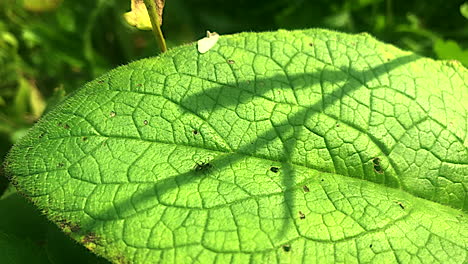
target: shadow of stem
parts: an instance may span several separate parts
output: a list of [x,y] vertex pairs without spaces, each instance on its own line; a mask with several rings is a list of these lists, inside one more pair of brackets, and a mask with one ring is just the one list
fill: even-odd
[[[277,127],[288,127],[293,130],[293,135],[296,139],[300,130],[293,127],[288,120],[298,119],[304,122],[314,114],[321,111],[325,111],[327,107],[364,85],[361,81],[354,81],[344,87],[341,87],[328,94],[322,94],[322,99],[308,106],[293,114],[289,119],[274,125],[258,136],[254,143],[236,147],[231,147],[233,153],[219,155],[209,162],[215,165],[216,171],[220,171],[228,166],[237,162],[244,158],[251,155],[267,145],[271,141],[259,139],[268,139],[274,137],[278,137],[283,143],[281,155],[274,161],[283,164],[281,169],[283,176],[282,181],[283,187],[284,205],[284,212],[289,212],[289,215],[285,215],[282,227],[278,235],[285,234],[290,227],[292,219],[296,214],[290,210],[295,206],[292,188],[296,185],[291,154],[296,145],[292,144],[286,144],[287,139],[284,134],[276,130]],[[122,202],[114,205],[114,208],[103,209],[102,214],[104,216],[112,215],[116,207],[125,210],[125,208],[135,208],[127,205],[155,194],[160,197],[165,193],[189,183],[198,178],[208,176],[212,173],[208,170],[201,175],[193,170],[176,175],[173,175],[158,181],[153,184],[146,190],[142,192],[136,197],[132,196],[131,200]],[[212,105],[206,104],[199,105],[199,100],[208,94],[223,96],[223,89],[227,86],[240,88],[249,87],[249,83],[237,83],[221,85],[200,93],[193,94],[180,102],[183,109],[189,109],[195,113],[203,111],[215,111],[219,108],[223,108],[229,106],[234,106],[239,104],[239,98],[231,97],[223,98],[223,105],[219,104],[215,101]],[[372,69],[365,71],[356,71],[348,69],[348,76],[368,76],[372,75],[375,78],[396,68],[416,60],[420,57],[416,55],[407,55],[380,65]],[[310,80],[322,81],[323,71],[312,73],[300,74],[292,76],[287,76],[290,78],[305,77]],[[278,75],[265,79],[255,79],[256,83],[268,81],[277,82],[284,79],[285,75]],[[85,230],[95,230],[97,222],[90,222],[81,227]],[[264,94],[258,94],[253,87],[249,92],[254,96],[264,96]],[[325,70],[325,75],[332,76],[334,71]],[[333,82],[344,81],[343,80],[332,80],[327,80]],[[271,157],[263,157],[267,159],[271,159]],[[118,220],[116,219],[106,219],[109,220]],[[269,87],[270,90],[275,87]]]

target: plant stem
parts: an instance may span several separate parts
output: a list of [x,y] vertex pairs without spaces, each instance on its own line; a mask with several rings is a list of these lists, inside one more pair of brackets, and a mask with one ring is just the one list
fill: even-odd
[[160,21],[158,13],[156,9],[156,4],[155,6],[154,0],[144,0],[144,3],[147,9],[150,19],[152,26],[152,30],[156,39],[157,42],[160,48],[161,52],[166,52],[167,50],[166,43],[162,32],[160,26],[159,21]]

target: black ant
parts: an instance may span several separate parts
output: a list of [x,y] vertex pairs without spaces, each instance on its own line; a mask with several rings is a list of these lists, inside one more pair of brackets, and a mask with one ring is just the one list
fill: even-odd
[[211,169],[214,166],[211,163],[207,162],[201,162],[199,163],[197,162],[194,167],[194,170],[197,172],[207,171]]

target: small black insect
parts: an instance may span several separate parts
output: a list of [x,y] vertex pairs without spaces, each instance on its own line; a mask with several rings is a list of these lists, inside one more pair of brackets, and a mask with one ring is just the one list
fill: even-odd
[[303,212],[299,211],[299,218],[303,220],[304,218],[305,220],[305,214]]
[[279,169],[278,167],[271,167],[270,170],[271,171],[275,173],[276,173],[280,170]]
[[194,170],[197,172],[201,172],[210,170],[213,166],[211,163],[207,162],[201,162],[199,163],[197,162],[194,167]]

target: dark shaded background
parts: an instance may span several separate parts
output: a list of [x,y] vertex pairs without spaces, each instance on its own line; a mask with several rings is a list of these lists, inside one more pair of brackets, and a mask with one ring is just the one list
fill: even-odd
[[[127,25],[121,15],[130,10],[130,0],[0,0],[0,163],[14,142],[24,134],[42,114],[46,112],[65,96],[85,83],[113,68],[141,58],[157,55],[157,46],[150,32],[138,30]],[[170,48],[202,38],[207,30],[225,34],[247,31],[267,31],[281,28],[296,29],[318,27],[353,33],[368,32],[381,40],[422,55],[440,59],[456,59],[468,67],[468,2],[451,0],[258,0],[239,0],[235,1],[219,0],[167,0],[163,20],[163,31]],[[10,208],[7,200],[21,204],[20,198],[4,198],[0,207]],[[34,210],[24,203],[16,207],[21,209],[21,215],[26,215]],[[0,197],[8,185],[0,170]],[[62,238],[50,244],[60,244]],[[46,226],[43,219],[38,221]],[[3,226],[0,222],[0,235]],[[75,248],[73,244],[68,248]]]

